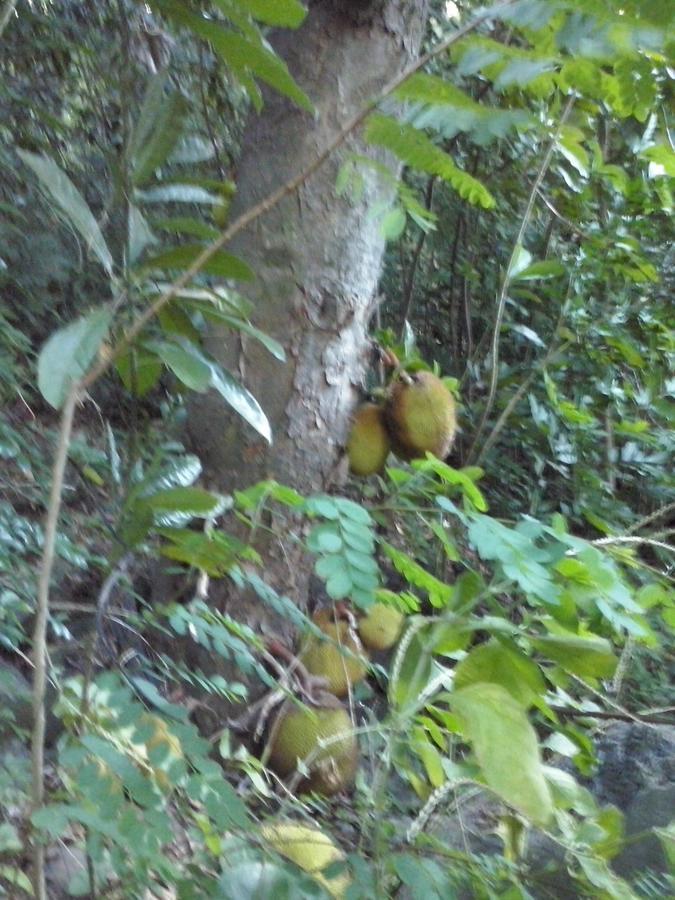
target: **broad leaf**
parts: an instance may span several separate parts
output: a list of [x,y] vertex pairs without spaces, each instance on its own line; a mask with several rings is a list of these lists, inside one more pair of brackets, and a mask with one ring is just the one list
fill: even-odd
[[[147,259],[143,265],[145,269],[186,270],[191,267],[206,248],[199,244],[188,244],[171,249]],[[250,281],[254,278],[254,274],[246,263],[229,253],[221,250],[215,252],[199,271],[219,277]]]
[[223,506],[223,497],[199,488],[189,487],[175,487],[157,493],[147,499],[147,504],[154,512],[169,513],[189,513],[196,516],[208,516]]
[[[298,0],[234,0],[235,4],[247,10],[253,18],[267,25],[295,29],[302,23],[306,15],[307,11]],[[217,6],[224,7],[220,0],[215,0]]]
[[474,649],[455,667],[454,686],[458,690],[480,682],[496,683],[506,690],[524,707],[530,706],[545,693],[546,686],[538,666],[521,653],[515,647],[509,648],[495,639]]
[[211,385],[236,412],[270,444],[272,443],[272,436],[270,424],[261,407],[251,393],[238,382],[225,370],[215,364],[211,364]]
[[531,645],[546,658],[553,660],[567,671],[580,676],[606,679],[613,676],[618,662],[608,641],[599,637],[582,637],[572,634],[566,635],[548,635],[529,639]]
[[162,73],[153,79],[148,89],[131,144],[132,183],[137,186],[146,182],[167,159],[175,147],[181,135],[185,119],[189,109],[187,99],[177,92],[165,93],[166,76]]
[[487,785],[506,802],[536,824],[544,825],[550,821],[553,811],[552,798],[543,771],[536,734],[522,707],[506,689],[494,683],[478,683],[451,693],[451,706],[462,722],[466,737],[471,743]]
[[109,308],[99,308],[88,315],[77,320],[53,334],[42,348],[38,360],[38,387],[46,401],[57,409],[61,407],[72,384],[86,374],[108,331],[112,313]]
[[42,185],[49,193],[73,226],[80,234],[88,248],[93,251],[109,276],[113,272],[113,259],[98,224],[84,198],[65,173],[57,164],[47,157],[18,149],[17,154],[37,175]]
[[199,392],[205,392],[210,385],[211,375],[210,365],[197,354],[182,346],[173,343],[158,341],[147,341],[145,347],[157,355],[182,383],[192,390]]

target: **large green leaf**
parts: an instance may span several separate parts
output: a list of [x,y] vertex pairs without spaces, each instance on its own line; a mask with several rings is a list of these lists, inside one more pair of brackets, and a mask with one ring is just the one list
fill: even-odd
[[108,275],[112,275],[113,259],[96,220],[82,195],[62,169],[52,160],[45,156],[18,149],[17,154],[37,175],[44,189],[49,193],[75,229],[79,232],[87,247],[91,249],[100,261]]
[[606,679],[612,677],[618,662],[608,641],[600,637],[582,637],[571,633],[563,635],[547,635],[530,639],[531,645],[546,658],[553,660],[567,671],[580,676]]
[[488,643],[476,647],[456,666],[454,684],[457,690],[482,682],[498,684],[507,691],[524,707],[532,705],[545,691],[546,687],[539,667],[514,647],[508,647],[495,639]]
[[309,98],[296,83],[290,74],[286,65],[267,45],[250,37],[227,30],[216,22],[189,11],[177,0],[152,0],[152,5],[173,21],[189,29],[198,36],[209,42],[217,54],[221,56],[246,88],[252,76],[266,83],[275,90],[291,99],[302,108],[312,112],[313,107]]
[[177,344],[161,341],[147,341],[145,347],[157,355],[182,383],[192,390],[199,392],[205,392],[210,385],[211,375],[210,365],[197,353]]
[[186,98],[175,91],[165,93],[166,76],[160,73],[151,82],[135,129],[131,145],[132,183],[137,186],[144,184],[167,159],[175,147],[182,134],[184,122],[189,108]]
[[[189,269],[204,250],[206,246],[199,244],[186,244],[165,251],[146,260],[143,265],[146,269],[181,270]],[[247,264],[235,256],[219,249],[200,269],[204,273],[224,278],[230,278],[238,280],[250,280],[254,279],[254,274]]]
[[112,315],[110,308],[99,308],[54,333],[43,346],[38,359],[38,387],[46,401],[57,409],[61,407],[72,384],[83,376],[89,368],[108,330]]
[[451,693],[451,707],[462,722],[466,737],[471,743],[484,777],[489,787],[507,803],[538,825],[545,825],[550,821],[553,811],[552,797],[544,775],[536,734],[521,705],[505,688],[493,683],[477,683]]
[[[267,25],[279,27],[296,28],[303,22],[307,11],[298,0],[233,0],[234,4],[243,8],[255,19]],[[225,6],[232,5],[223,3],[219,0],[215,0],[216,5],[220,6],[226,12]]]
[[182,382],[192,390],[203,392],[210,387],[216,390],[231,407],[270,444],[272,440],[270,424],[257,401],[249,391],[214,361],[207,357],[194,345],[185,339],[174,342],[162,341],[147,341],[145,346],[158,355]]
[[156,513],[188,513],[195,516],[207,516],[222,507],[223,501],[222,497],[202,489],[193,487],[174,487],[156,493],[147,499],[148,506]]
[[211,364],[211,385],[235,411],[269,443],[273,443],[270,424],[262,409],[252,394],[238,382],[225,370],[215,364]]

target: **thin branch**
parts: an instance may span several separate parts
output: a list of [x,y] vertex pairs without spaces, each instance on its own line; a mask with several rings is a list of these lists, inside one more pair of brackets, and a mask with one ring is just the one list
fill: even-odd
[[575,224],[561,214],[556,208],[548,199],[540,188],[537,188],[537,193],[539,197],[547,207],[554,217],[564,224],[567,228],[586,240],[590,239],[588,235]]
[[675,725],[675,717],[668,717],[650,713],[640,714],[633,714],[617,711],[595,710],[583,710],[561,706],[551,706],[552,710],[563,717],[574,718],[591,718],[601,720],[610,720],[625,721],[647,725]]
[[643,528],[654,521],[661,518],[667,514],[675,510],[675,502],[672,502],[660,508],[636,522],[626,533],[630,534]]
[[[403,310],[400,334],[400,338],[403,338],[406,323],[409,319],[412,305],[412,301],[415,277],[422,251],[428,232],[421,228],[405,282],[403,293]],[[436,176],[430,176],[425,194],[425,199],[426,209],[431,212],[433,201],[433,194]]]
[[545,366],[551,362],[570,345],[566,341],[555,349],[551,348],[546,355],[523,382],[510,399],[492,429],[489,435],[483,444],[480,452],[476,459],[476,465],[481,465],[484,458],[494,444],[516,406],[529,387]]
[[575,102],[575,95],[571,94],[567,101],[545,154],[531,190],[509,261],[505,272],[498,301],[491,350],[491,379],[486,405],[468,455],[468,462],[472,459],[494,405],[498,381],[500,332],[511,282],[510,274],[522,245],[526,230],[529,225],[538,191],[549,167],[560,134]]
[[[58,439],[58,445],[53,467],[51,491],[45,528],[44,544],[38,584],[37,605],[32,644],[34,661],[33,690],[32,774],[31,795],[32,807],[35,812],[43,805],[44,793],[44,776],[45,698],[47,671],[46,632],[49,613],[49,588],[55,553],[55,546],[64,475],[73,423],[75,407],[79,396],[78,386],[74,385],[69,392],[63,409]],[[47,900],[45,877],[45,858],[44,845],[35,841],[33,857],[34,869],[32,877],[36,900]]]
[[670,553],[675,554],[675,546],[647,537],[623,535],[624,536],[615,536],[597,539],[591,542],[594,545],[635,544],[642,545],[646,545],[663,549]]

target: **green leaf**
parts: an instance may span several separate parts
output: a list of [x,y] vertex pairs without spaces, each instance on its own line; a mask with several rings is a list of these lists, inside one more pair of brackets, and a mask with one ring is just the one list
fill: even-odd
[[268,420],[257,401],[250,392],[217,363],[204,355],[196,346],[184,339],[178,339],[175,343],[156,341],[147,341],[146,346],[158,355],[182,382],[195,391],[203,392],[210,387],[216,390],[231,407],[269,443],[272,442],[271,428]]
[[394,565],[396,569],[411,585],[427,592],[430,602],[434,607],[441,608],[448,606],[453,598],[453,587],[442,582],[427,571],[408,555],[385,542],[381,542],[382,549]]
[[153,0],[153,4],[172,20],[190,29],[198,36],[209,42],[216,53],[221,56],[245,87],[250,83],[250,76],[260,79],[275,90],[293,100],[298,106],[311,112],[313,106],[308,96],[304,93],[291,76],[285,63],[265,44],[224,28],[213,21],[189,11],[176,0]]
[[[296,0],[235,0],[235,3],[248,11],[252,17],[267,25],[295,29],[302,23],[307,13],[306,9]],[[216,0],[217,6],[221,4]]]
[[145,218],[136,205],[129,204],[128,213],[128,244],[129,262],[132,266],[139,259],[146,247],[153,243],[157,243],[157,238],[152,231]]
[[212,363],[211,368],[211,385],[236,412],[270,444],[272,443],[272,436],[270,424],[261,407],[251,393],[231,376],[226,370]]
[[383,218],[380,224],[381,231],[386,241],[393,241],[398,239],[405,229],[406,223],[406,213],[401,207],[397,206],[388,211]]
[[211,383],[211,367],[197,352],[192,352],[184,347],[173,343],[158,341],[149,341],[145,343],[145,347],[155,353],[176,376],[180,381],[192,390],[199,392],[205,392]]
[[[437,475],[447,484],[459,486],[465,496],[478,511],[487,511],[487,503],[482,493],[473,480],[465,470],[458,470],[435,458],[431,458],[423,461],[414,461],[413,468],[425,471],[432,471]],[[441,501],[447,498],[438,497],[437,502],[442,505]]]
[[562,263],[552,260],[547,261],[541,260],[525,266],[520,272],[511,274],[511,280],[514,282],[536,280],[544,280],[558,277],[565,274],[566,270]]
[[286,359],[284,348],[280,343],[245,320],[212,309],[212,318],[230,325],[232,329],[243,332],[256,340],[264,346],[272,356],[282,362]]
[[522,244],[518,244],[514,249],[507,274],[507,279],[510,281],[514,279],[531,264],[532,257],[528,250],[524,248]]
[[164,219],[153,220],[152,224],[153,228],[177,234],[184,234],[198,239],[204,241],[212,241],[217,239],[220,233],[218,229],[200,220],[187,216],[177,216]]
[[493,640],[488,643],[474,648],[457,666],[455,670],[454,687],[458,690],[478,682],[486,682],[498,684],[506,690],[524,707],[529,707],[545,693],[546,686],[538,666],[516,649],[507,647],[498,641]]
[[576,141],[571,137],[566,135],[559,138],[558,143],[558,148],[567,161],[573,166],[582,177],[587,178],[589,173],[590,163],[587,151]]
[[245,551],[244,545],[220,531],[214,531],[209,535],[185,529],[159,529],[158,533],[167,539],[168,543],[162,545],[161,554],[167,558],[187,564],[207,573],[212,577],[221,577],[229,572]]
[[461,720],[466,736],[471,743],[486,782],[491,789],[507,803],[538,825],[547,825],[553,814],[552,798],[543,771],[536,734],[522,707],[506,689],[495,683],[478,683],[451,693],[451,708]]
[[118,358],[115,363],[116,369],[126,389],[139,397],[143,397],[158,383],[162,370],[162,364],[155,353],[148,352],[144,347],[132,349]]
[[[187,244],[169,249],[146,260],[143,264],[143,268],[147,270],[153,269],[184,270],[191,268],[197,259],[206,249],[205,245],[197,244]],[[235,256],[219,249],[210,258],[198,271],[224,278],[249,281],[254,279],[254,274],[247,264]]]
[[100,261],[108,275],[113,275],[113,259],[98,224],[84,198],[65,173],[58,165],[46,156],[35,154],[25,150],[18,149],[17,154],[37,175],[44,189],[48,191],[75,229],[79,232],[87,247],[91,249]]
[[389,702],[399,710],[414,709],[419,705],[420,698],[430,682],[439,672],[428,646],[429,627],[425,624],[413,627],[414,631],[409,633],[399,645],[394,662],[391,668],[389,688]]
[[572,634],[565,635],[550,635],[533,638],[529,641],[533,648],[547,658],[555,661],[566,671],[580,676],[607,679],[613,676],[618,662],[608,641],[599,637],[582,637]]
[[158,168],[166,161],[180,139],[189,107],[186,98],[178,92],[165,93],[166,75],[162,72],[154,77],[149,86],[146,96],[131,143],[131,179],[133,185],[140,186],[150,179]]
[[198,516],[207,516],[222,507],[223,497],[199,488],[189,487],[174,487],[157,493],[147,499],[146,503],[155,512],[172,513],[179,512],[188,513]]
[[112,315],[111,309],[99,308],[58,331],[50,337],[41,350],[38,360],[38,387],[46,401],[55,408],[60,408],[72,384],[85,375],[95,357],[108,330]]
[[474,205],[490,208],[495,207],[495,200],[483,184],[456,166],[451,157],[434,144],[427,136],[412,126],[400,123],[392,118],[376,113],[368,118],[366,128],[366,138],[372,144],[383,147],[391,152],[407,165],[413,168],[440,177],[454,188],[462,198]]
[[391,858],[396,875],[408,889],[404,894],[414,900],[445,900],[457,896],[452,875],[447,868],[441,865],[433,859],[411,854],[395,854]]
[[28,875],[16,867],[4,864],[0,864],[0,879],[11,887],[16,887],[30,896],[34,896],[33,888]]

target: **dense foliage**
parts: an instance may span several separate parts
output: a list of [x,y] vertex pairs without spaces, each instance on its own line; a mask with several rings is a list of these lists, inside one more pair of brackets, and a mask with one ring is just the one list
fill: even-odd
[[[486,12],[466,3],[460,21],[478,20],[471,33],[437,53],[454,30],[454,4],[431,4],[427,65],[383,95],[365,123],[366,138],[404,166],[392,207],[374,211],[390,243],[376,336],[410,370],[436,364],[458,391],[462,434],[447,464],[429,456],[338,492],[306,496],[299,487],[267,481],[228,496],[198,486],[201,462],[178,442],[188,393],[213,389],[265,439],[272,438],[264,404],[204,351],[201,335],[212,320],[249,337],[283,362],[284,348],[254,325],[243,287],[256,273],[224,247],[243,114],[264,114],[262,84],[310,111],[311,102],[265,39],[270,27],[298,28],[306,12],[296,0],[105,2],[20,2],[4,25],[0,96],[3,171],[0,234],[0,455],[4,461],[0,499],[0,686],[26,662],[36,608],[35,570],[49,543],[53,446],[69,451],[49,613],[51,729],[60,736],[47,763],[47,796],[29,813],[30,774],[23,750],[31,730],[18,705],[0,711],[0,884],[27,896],[31,841],[65,842],[79,861],[68,888],[73,896],[288,897],[528,897],[548,896],[551,860],[561,856],[579,896],[645,897],[645,887],[620,878],[609,863],[622,847],[622,814],[596,802],[580,781],[594,768],[593,728],[605,714],[646,720],[673,701],[675,598],[672,590],[674,358],[672,186],[675,164],[671,128],[674,9],[658,0],[631,0],[618,9],[596,0],[520,0]],[[321,634],[302,607],[266,582],[261,548],[271,520],[281,546],[302,545],[327,598],[360,614],[377,601],[405,613],[406,628],[395,650],[371,661],[368,681],[354,688],[349,703],[362,761],[350,801],[297,797],[266,765],[265,740],[240,742],[240,722],[221,714],[258,684],[284,699],[295,687],[258,633],[208,603],[210,583],[225,579],[247,591],[301,633]],[[293,863],[260,824],[285,819],[319,825],[344,850],[318,880]],[[457,836],[457,817],[477,802],[497,840],[477,851]],[[151,606],[144,579],[161,556],[182,585],[180,595]],[[342,168],[336,191],[358,193],[368,158],[351,157]],[[550,842],[539,856],[523,849],[527,831]],[[223,677],[217,660],[233,662],[239,678]],[[82,401],[71,436],[64,412]],[[659,835],[672,859],[673,825]],[[249,731],[269,725],[265,705]],[[650,886],[654,897],[673,889],[665,880]],[[396,171],[377,166],[379,177],[396,181]],[[329,882],[347,873],[340,894]]]

